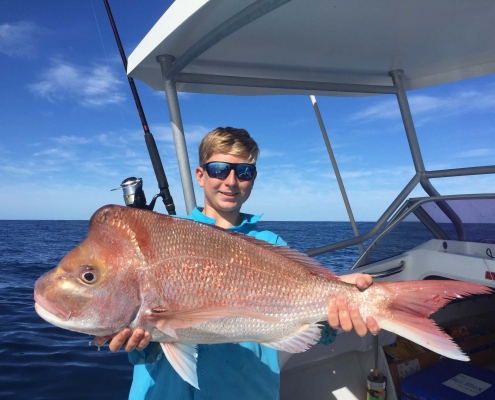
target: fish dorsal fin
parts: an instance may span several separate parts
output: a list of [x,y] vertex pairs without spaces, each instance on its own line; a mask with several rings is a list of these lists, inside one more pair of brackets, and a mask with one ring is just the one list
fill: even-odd
[[329,279],[336,280],[340,280],[340,278],[332,271],[326,268],[321,264],[312,258],[303,253],[291,248],[283,246],[272,246],[273,250],[278,253],[292,260],[297,262],[302,265],[313,274]]
[[196,345],[176,343],[160,343],[166,357],[169,362],[182,379],[190,384],[194,387],[199,390],[198,379],[196,369],[198,353]]
[[307,268],[311,273],[328,279],[339,280],[340,278],[332,271],[326,268],[321,264],[312,258],[297,250],[286,246],[279,246],[273,245],[263,240],[237,232],[229,230],[213,225],[202,222],[184,219],[182,220],[188,223],[199,224],[206,226],[210,229],[215,229],[227,234],[269,250],[279,254],[300,264]]
[[332,271],[326,268],[321,264],[312,258],[297,250],[286,246],[279,246],[273,245],[265,241],[257,239],[254,237],[224,229],[213,225],[208,225],[211,227],[222,231],[230,235],[234,236],[251,243],[279,254],[300,264],[307,268],[311,273],[328,279],[339,280],[340,278]]
[[296,353],[303,352],[307,350],[318,342],[321,336],[321,325],[317,323],[307,324],[302,326],[300,330],[290,337],[284,338],[275,342],[261,343],[266,346],[274,349],[291,353]]

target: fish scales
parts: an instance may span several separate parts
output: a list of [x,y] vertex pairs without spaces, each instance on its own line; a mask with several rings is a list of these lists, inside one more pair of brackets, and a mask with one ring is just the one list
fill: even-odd
[[179,218],[174,218],[148,211],[111,205],[100,208],[91,218],[89,232],[83,242],[65,256],[58,266],[38,279],[35,285],[35,309],[41,317],[59,327],[109,339],[127,326],[133,329],[140,327],[151,333],[151,340],[160,342],[166,357],[182,378],[197,388],[195,344],[253,341],[281,350],[292,352],[305,351],[319,339],[321,332],[317,323],[326,320],[329,300],[342,294],[348,301],[356,304],[363,318],[373,315],[381,328],[398,334],[443,355],[460,360],[468,360],[467,356],[427,317],[452,299],[474,294],[490,293],[490,289],[479,284],[451,281],[379,282],[362,293],[354,286],[342,282],[333,273],[305,255],[292,249],[278,247],[215,227]]
[[[176,330],[182,342],[198,343],[239,340],[272,340],[291,333],[303,323],[312,323],[325,318],[329,295],[328,280],[309,273],[300,265],[266,249],[220,230],[212,230],[210,226],[187,221],[167,218],[166,223],[152,224],[145,220],[144,231],[137,235],[146,261],[142,266],[143,269],[152,269],[154,273],[146,275],[161,283],[160,291],[155,289],[153,296],[158,292],[164,294],[158,299],[148,299],[158,301],[174,310],[204,307],[229,306],[233,308],[243,308],[269,315],[281,320],[277,325],[252,318],[240,317],[226,317],[220,320],[201,324],[196,327]],[[161,332],[155,330],[153,339],[163,339]],[[318,291],[323,295],[316,301]],[[168,277],[169,271],[173,271],[173,277]],[[146,240],[157,237],[161,240]],[[308,310],[314,314],[308,317]]]

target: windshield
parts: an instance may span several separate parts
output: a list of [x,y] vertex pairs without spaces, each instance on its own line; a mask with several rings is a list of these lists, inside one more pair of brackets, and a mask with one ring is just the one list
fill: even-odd
[[418,220],[415,216],[411,214],[406,219],[402,221],[389,233],[381,239],[369,253],[367,259],[366,264],[401,254],[430,240],[436,237],[427,229],[425,225]]
[[[466,241],[476,242],[495,243],[495,199],[463,199],[459,200],[452,200],[446,201],[459,217],[463,223],[466,235]],[[443,231],[452,241],[457,239],[456,231],[452,223],[440,209],[435,202],[429,202],[422,205],[421,207],[429,216]]]

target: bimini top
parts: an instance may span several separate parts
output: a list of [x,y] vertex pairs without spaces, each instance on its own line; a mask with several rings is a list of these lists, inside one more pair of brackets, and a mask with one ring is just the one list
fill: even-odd
[[[381,0],[177,0],[158,21],[128,58],[128,75],[144,82],[156,90],[164,90],[161,68],[155,57],[162,54],[173,55],[176,60],[167,77],[177,79],[177,91],[244,95],[277,94],[332,94],[324,83],[392,86],[388,71],[400,69],[404,70],[404,85],[407,90],[495,73],[495,1],[440,0],[415,0],[411,1]],[[271,80],[282,80],[290,83],[282,88]]]

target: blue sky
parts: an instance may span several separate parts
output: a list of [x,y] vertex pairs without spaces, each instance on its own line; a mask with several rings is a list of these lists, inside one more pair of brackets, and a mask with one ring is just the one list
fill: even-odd
[[[139,120],[102,2],[98,0],[46,1],[0,1],[0,171],[3,177],[3,190],[0,199],[0,219],[88,219],[97,208],[108,203],[122,204],[121,193],[109,191],[130,175],[143,177],[148,199],[156,193],[157,187],[147,153]],[[245,127],[260,144],[259,176],[251,198],[243,211],[264,214],[264,220],[348,220],[309,98],[305,96],[232,97],[187,94],[180,97],[192,168],[197,164],[197,147],[202,136],[216,126]],[[377,219],[413,175],[414,170],[395,97],[327,98],[319,96],[318,100],[357,220],[372,221]],[[494,75],[409,92],[409,98],[427,170],[494,164],[495,144],[495,79]],[[178,213],[186,213],[164,95],[136,82],[150,127],[156,138]],[[171,2],[152,0],[144,2],[121,0],[110,2],[128,56],[168,7]],[[494,192],[495,179],[490,176],[433,180],[441,194],[483,192]],[[202,193],[196,185],[197,204],[202,204]],[[422,189],[416,189],[411,196],[423,196]],[[161,203],[156,210],[165,212]]]

